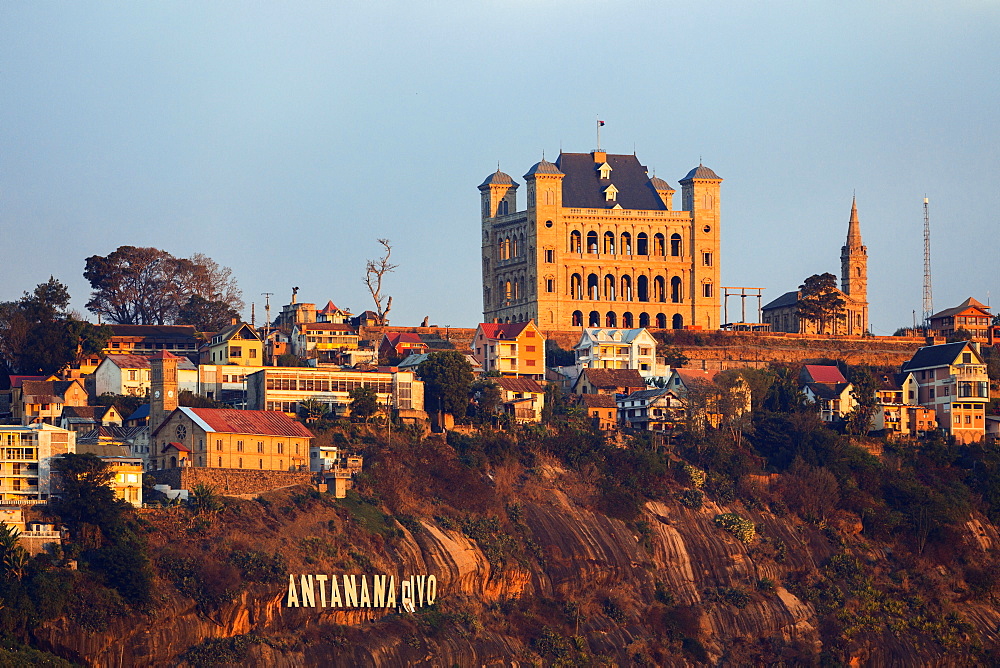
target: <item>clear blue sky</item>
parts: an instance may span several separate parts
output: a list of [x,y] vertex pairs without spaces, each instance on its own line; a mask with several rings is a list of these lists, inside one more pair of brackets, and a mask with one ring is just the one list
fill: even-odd
[[595,118],[606,120],[601,142],[610,152],[631,153],[673,185],[701,160],[723,177],[723,284],[765,287],[766,301],[794,288],[811,273],[836,272],[855,191],[868,255],[871,321],[876,334],[890,333],[922,308],[922,197],[930,197],[935,309],[952,306],[971,295],[1000,307],[997,219],[1000,214],[1000,2],[731,2],[699,3],[513,0],[505,2],[4,2],[0,8],[0,217],[4,250],[0,270],[0,300],[14,299],[52,274],[67,284],[81,312],[90,288],[82,276],[85,258],[126,244],[156,246],[182,257],[201,251],[234,271],[262,322],[262,292],[276,292],[271,305],[286,303],[294,285],[301,301],[333,302],[359,312],[371,306],[362,282],[365,260],[378,254],[377,237],[391,238],[398,269],[388,280],[393,323],[474,326],[481,317],[478,184],[499,165],[518,180],[543,155],[593,150]]

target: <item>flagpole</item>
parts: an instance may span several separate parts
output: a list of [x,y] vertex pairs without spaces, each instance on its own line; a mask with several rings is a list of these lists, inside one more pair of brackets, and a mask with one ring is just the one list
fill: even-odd
[[597,124],[597,149],[599,152],[601,147],[600,138],[600,131],[601,123],[598,117]]

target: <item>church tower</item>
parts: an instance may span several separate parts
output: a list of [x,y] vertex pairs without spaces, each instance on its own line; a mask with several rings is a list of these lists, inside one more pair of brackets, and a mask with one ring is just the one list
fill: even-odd
[[149,428],[151,435],[178,406],[177,393],[177,366],[180,358],[165,350],[163,350],[150,357],[151,381]]
[[841,257],[841,291],[858,302],[867,302],[867,249],[862,242],[855,198],[852,202],[852,206],[846,243],[842,248]]

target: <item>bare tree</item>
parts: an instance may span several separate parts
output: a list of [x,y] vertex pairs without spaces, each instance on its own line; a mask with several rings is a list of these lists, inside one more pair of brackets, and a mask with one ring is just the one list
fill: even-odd
[[385,249],[385,254],[379,259],[367,261],[365,281],[374,301],[379,324],[383,326],[388,324],[386,317],[391,308],[392,296],[387,297],[384,309],[383,305],[382,282],[385,275],[395,270],[397,266],[389,262],[391,251],[390,240],[383,238],[376,239]]

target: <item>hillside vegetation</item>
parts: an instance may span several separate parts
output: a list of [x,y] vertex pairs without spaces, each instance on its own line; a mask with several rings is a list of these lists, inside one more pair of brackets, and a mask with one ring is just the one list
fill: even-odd
[[[196,504],[79,520],[65,554],[33,559],[17,578],[6,570],[0,624],[9,641],[5,651],[29,665],[60,665],[60,660],[93,665],[496,665],[539,662],[549,665],[724,665],[989,664],[998,661],[997,520],[1000,509],[1000,454],[940,440],[894,445],[837,434],[783,400],[780,382],[774,384],[749,421],[658,443],[641,436],[610,444],[571,412],[561,411],[549,426],[432,438],[398,428],[388,435],[357,427],[341,436],[366,454],[366,471],[344,501],[305,487],[272,492],[253,499],[222,498],[203,488]],[[436,574],[438,602],[415,613],[284,607],[289,573]],[[69,556],[80,561],[76,572],[61,566]]]

